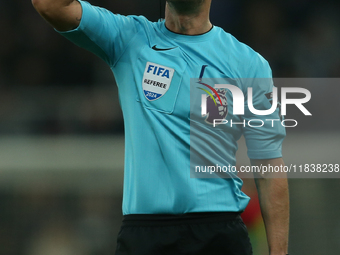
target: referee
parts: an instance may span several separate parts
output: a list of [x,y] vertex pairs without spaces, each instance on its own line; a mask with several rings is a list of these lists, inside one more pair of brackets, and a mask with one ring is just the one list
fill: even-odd
[[[236,176],[229,178],[190,178],[191,159],[206,157],[221,165],[235,165],[236,142],[241,135],[245,136],[248,149],[248,155],[253,165],[283,166],[281,144],[286,132],[282,126],[255,128],[239,125],[214,128],[203,118],[197,121],[199,127],[205,130],[198,138],[218,142],[219,146],[203,142],[201,147],[194,148],[199,157],[191,155],[190,123],[192,116],[190,110],[190,100],[200,100],[202,95],[191,91],[209,92],[214,100],[227,114],[226,119],[242,122],[256,117],[247,110],[244,116],[234,116],[229,92],[222,102],[223,92],[214,90],[215,96],[206,89],[210,86],[202,82],[202,78],[232,78],[239,89],[245,93],[249,87],[253,89],[254,98],[253,102],[256,109],[269,109],[271,105],[268,95],[273,91],[273,82],[259,82],[261,77],[271,81],[271,71],[267,62],[257,53],[218,27],[212,25],[209,19],[211,0],[168,0],[166,4],[165,20],[154,23],[141,16],[122,16],[79,0],[32,0],[34,7],[58,32],[76,44],[92,52],[104,60],[110,67],[118,84],[119,96],[125,124],[125,161],[123,203],[124,220],[118,236],[116,255],[181,255],[251,255],[252,251],[246,228],[240,217],[250,199],[241,191],[242,181]],[[266,228],[270,255],[284,255],[288,253],[289,204],[287,179],[284,175],[274,179],[262,174],[256,180],[262,213]],[[191,87],[190,78],[198,78],[203,90]],[[256,116],[257,119],[280,119],[277,109],[271,116]],[[202,117],[199,107],[192,115]],[[242,78],[252,78],[251,82],[242,82]]]

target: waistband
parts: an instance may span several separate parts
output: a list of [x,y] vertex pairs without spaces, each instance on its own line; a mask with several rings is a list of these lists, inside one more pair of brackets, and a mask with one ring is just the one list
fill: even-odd
[[159,226],[176,225],[199,224],[230,221],[237,220],[241,220],[240,212],[201,212],[197,213],[175,214],[136,214],[124,215],[122,226]]

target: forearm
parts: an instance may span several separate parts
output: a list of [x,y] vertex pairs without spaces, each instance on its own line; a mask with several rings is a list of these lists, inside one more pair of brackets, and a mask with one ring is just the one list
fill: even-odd
[[53,10],[66,7],[73,3],[73,2],[77,0],[31,0],[33,5],[37,10],[38,12],[41,11],[46,11],[50,9],[54,9]]
[[80,4],[77,0],[31,0],[34,7],[43,18],[47,21],[54,27],[59,30],[64,31],[72,29],[78,26],[81,18],[82,12]]
[[77,0],[32,0],[32,4],[35,6],[46,6],[44,7],[51,6],[66,6]]
[[[289,221],[289,197],[287,175],[283,172],[275,176],[258,176],[255,180],[258,191],[262,215],[265,224],[268,242],[269,250],[271,255],[284,255],[288,254],[288,243]],[[251,162],[255,164],[272,165],[272,166],[284,164],[282,159],[274,159],[276,160]]]

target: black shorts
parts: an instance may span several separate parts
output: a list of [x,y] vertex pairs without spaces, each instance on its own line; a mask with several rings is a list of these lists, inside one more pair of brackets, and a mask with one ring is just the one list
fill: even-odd
[[118,235],[117,244],[116,255],[252,255],[252,249],[248,235],[247,229],[238,213],[231,213],[225,212],[217,213],[192,213],[181,215],[125,215],[122,226]]

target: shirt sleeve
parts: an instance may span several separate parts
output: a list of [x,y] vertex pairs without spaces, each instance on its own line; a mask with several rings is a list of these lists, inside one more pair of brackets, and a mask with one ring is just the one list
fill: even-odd
[[271,98],[274,86],[272,77],[272,73],[268,63],[268,62],[263,58],[258,53],[252,64],[250,78],[245,80],[246,87],[247,89],[245,95],[245,112],[244,119],[247,123],[243,129],[243,133],[245,137],[248,151],[248,157],[251,159],[269,159],[282,157],[282,143],[286,135],[285,129],[281,123],[281,119],[279,107],[276,108],[275,112],[269,115],[256,115],[249,110],[248,103],[248,88],[252,86],[253,92],[253,105],[256,110],[269,110],[272,106],[272,98]]
[[85,1],[77,0],[81,3],[82,9],[82,17],[79,25],[76,29],[64,32],[56,31],[77,45],[92,52],[101,58],[111,66],[114,66],[125,50],[129,43],[137,32],[138,28],[138,16],[125,16],[113,13],[103,8],[94,6]]

